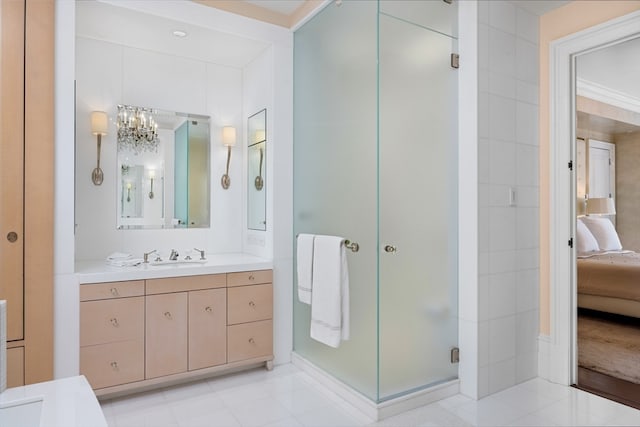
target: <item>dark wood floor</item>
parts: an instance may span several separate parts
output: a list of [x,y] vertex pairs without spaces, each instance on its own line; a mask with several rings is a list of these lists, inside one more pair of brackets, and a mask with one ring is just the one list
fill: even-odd
[[580,389],[603,397],[635,408],[640,409],[640,384],[634,383],[599,373],[579,366],[578,371],[578,383],[574,386]]
[[[638,384],[610,376],[578,366],[578,382],[574,387],[635,408],[640,409],[640,384]],[[580,320],[580,314],[599,317],[623,324],[630,325],[640,326],[640,319],[598,312],[589,310],[579,309],[578,314],[578,323]]]

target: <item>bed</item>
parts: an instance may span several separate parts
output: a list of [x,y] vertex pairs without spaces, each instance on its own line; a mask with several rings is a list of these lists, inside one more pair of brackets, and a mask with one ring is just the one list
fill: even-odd
[[589,216],[578,218],[576,225],[577,261],[577,275],[578,307],[640,318],[640,253],[628,250],[623,250],[619,237],[612,222],[606,217]]
[[577,261],[577,267],[578,307],[611,313],[640,318],[640,253],[620,250],[585,256],[580,256]]

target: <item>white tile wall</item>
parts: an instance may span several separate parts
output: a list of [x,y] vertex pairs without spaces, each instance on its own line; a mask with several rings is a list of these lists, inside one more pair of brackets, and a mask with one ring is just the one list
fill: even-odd
[[[483,0],[478,5],[479,122],[478,165],[479,244],[478,317],[479,324],[478,383],[479,396],[494,393],[536,376],[538,321],[538,257],[539,219],[538,146],[537,124],[538,120],[538,17],[519,7],[513,2]],[[510,205],[509,191],[515,189],[515,206]]]

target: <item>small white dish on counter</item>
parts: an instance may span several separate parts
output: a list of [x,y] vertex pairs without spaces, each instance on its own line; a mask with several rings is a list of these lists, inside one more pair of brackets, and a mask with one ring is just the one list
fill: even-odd
[[107,427],[107,423],[97,399],[89,384],[84,376],[77,376],[6,389],[0,396],[0,426],[57,427],[81,427],[85,426],[100,427]]

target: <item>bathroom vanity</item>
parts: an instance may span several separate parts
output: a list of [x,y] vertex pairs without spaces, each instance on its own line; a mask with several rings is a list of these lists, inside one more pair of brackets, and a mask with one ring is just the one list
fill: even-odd
[[80,373],[86,376],[97,396],[113,396],[205,377],[231,370],[264,365],[271,370],[273,358],[273,276],[270,262],[245,255],[227,255],[211,256],[207,263],[153,266],[145,264],[135,267],[116,268],[96,263],[81,263],[77,271],[80,283]]

